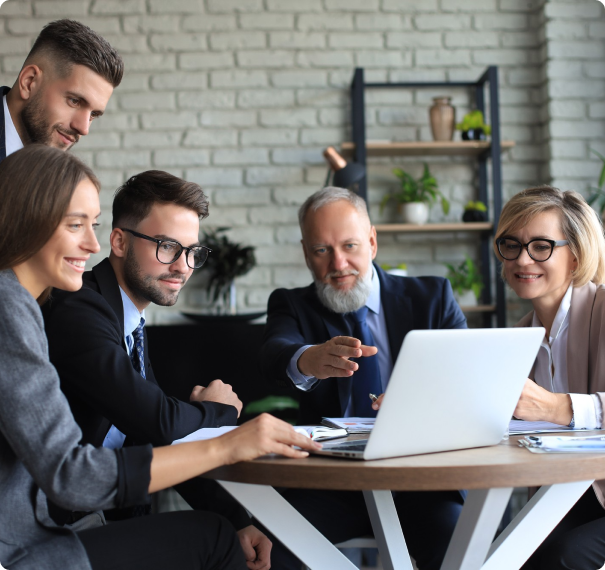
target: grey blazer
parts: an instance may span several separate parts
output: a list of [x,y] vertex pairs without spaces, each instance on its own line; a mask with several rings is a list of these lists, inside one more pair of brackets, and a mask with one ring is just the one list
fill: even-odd
[[64,508],[72,510],[95,510],[146,502],[151,458],[151,447],[143,447],[117,451],[80,445],[81,433],[60,388],[58,375],[48,359],[48,348],[39,305],[21,285],[11,269],[0,272],[0,563],[11,570],[87,570],[91,568],[84,548],[73,531],[56,525],[47,512],[47,497]]

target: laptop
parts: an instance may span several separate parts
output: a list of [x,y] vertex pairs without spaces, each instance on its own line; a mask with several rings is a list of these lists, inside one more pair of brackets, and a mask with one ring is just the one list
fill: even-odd
[[546,330],[541,327],[517,327],[519,328],[493,329],[416,330],[406,335],[392,373],[373,429],[367,440],[328,442],[314,454],[369,460],[495,445],[502,440],[538,351]]

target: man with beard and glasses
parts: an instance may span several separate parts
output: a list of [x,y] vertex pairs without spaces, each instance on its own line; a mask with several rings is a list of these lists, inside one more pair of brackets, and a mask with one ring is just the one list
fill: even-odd
[[[174,306],[182,288],[196,268],[202,267],[210,251],[199,243],[200,220],[208,216],[208,201],[199,185],[160,171],[147,171],[132,177],[118,189],[114,197],[110,256],[83,275],[83,288],[76,292],[54,291],[43,309],[51,362],[59,373],[62,388],[83,434],[82,442],[116,449],[124,445],[147,444],[162,446],[204,427],[234,426],[243,405],[227,383],[215,379],[206,387],[198,386],[192,378],[192,390],[189,403],[167,396],[157,384],[150,361],[145,330],[145,309],[152,303],[163,306]],[[269,566],[271,543],[252,523],[246,512],[214,481],[196,478],[175,488],[194,509],[215,511],[227,517],[236,529],[250,569],[260,570]],[[82,513],[67,513],[51,504],[51,513],[57,522],[70,522],[79,518]],[[141,514],[140,508],[106,512],[107,519],[121,519]],[[179,347],[166,347],[175,357],[175,369],[178,369]],[[74,260],[84,268],[85,257]]]
[[[454,298],[449,281],[438,277],[409,278],[389,275],[372,262],[377,252],[376,231],[370,221],[365,201],[353,192],[341,188],[327,187],[310,196],[299,210],[302,249],[314,283],[304,288],[275,290],[269,298],[267,323],[260,356],[264,376],[281,385],[290,385],[300,392],[299,423],[315,425],[324,417],[375,416],[382,399],[372,404],[368,394],[383,394],[404,338],[410,330],[466,328],[466,320]],[[464,492],[400,492],[395,494],[395,503],[409,550],[422,570],[440,568],[463,503]],[[284,492],[284,497],[330,540],[335,543],[373,533],[362,493],[289,489]],[[274,559],[274,567],[299,569],[300,563],[284,552],[284,560]]]
[[110,44],[90,28],[76,21],[64,19],[50,23],[43,28],[26,59],[13,87],[0,87],[2,102],[0,109],[0,160],[28,144],[39,143],[55,147],[61,150],[69,150],[81,137],[88,134],[91,122],[102,115],[114,90],[122,80],[124,65],[120,56]]

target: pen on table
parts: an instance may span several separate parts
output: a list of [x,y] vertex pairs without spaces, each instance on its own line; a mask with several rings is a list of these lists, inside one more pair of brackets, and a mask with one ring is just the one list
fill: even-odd
[[376,402],[378,398],[379,397],[372,393],[369,393],[369,398],[371,399],[372,403]]

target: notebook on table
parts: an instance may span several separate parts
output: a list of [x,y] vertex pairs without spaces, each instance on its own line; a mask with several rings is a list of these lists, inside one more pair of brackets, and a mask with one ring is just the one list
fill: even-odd
[[508,425],[545,333],[543,327],[518,327],[502,329],[415,330],[406,335],[389,381],[382,404],[369,437],[365,440],[326,443],[315,454],[368,460],[494,445],[499,443]]

